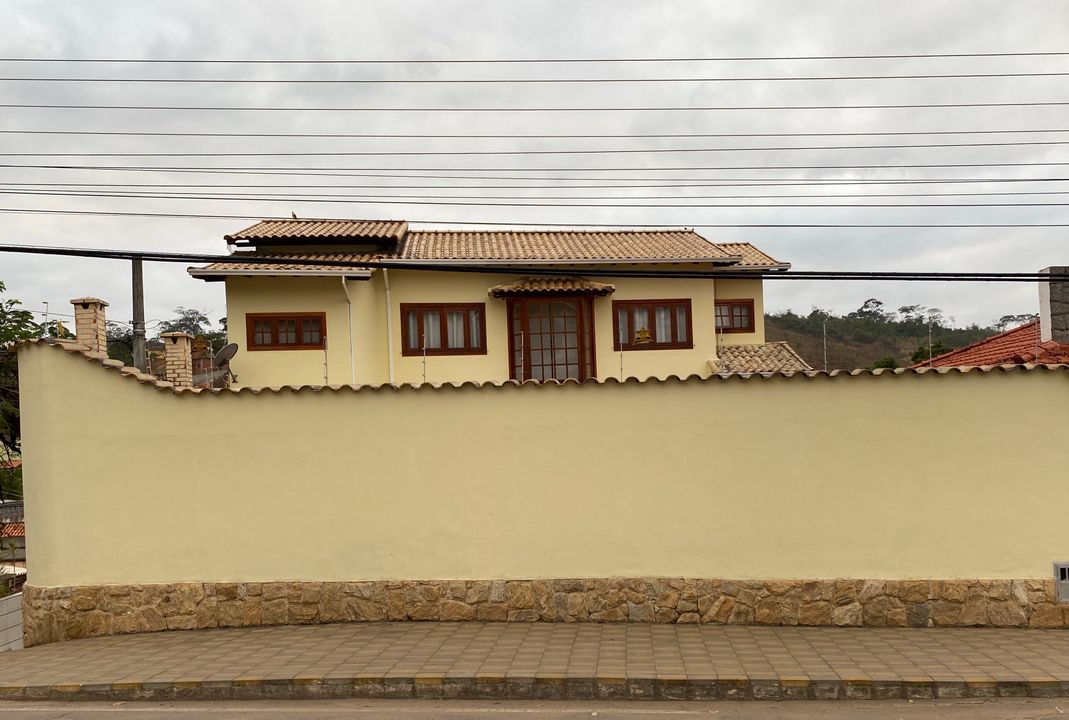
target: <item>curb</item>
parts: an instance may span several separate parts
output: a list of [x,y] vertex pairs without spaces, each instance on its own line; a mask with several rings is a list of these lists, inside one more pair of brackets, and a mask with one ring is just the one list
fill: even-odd
[[556,673],[521,676],[498,674],[463,676],[421,673],[413,675],[389,674],[382,675],[362,674],[355,676],[304,676],[281,678],[241,678],[230,680],[190,679],[156,682],[124,682],[108,684],[9,685],[0,687],[0,700],[121,700],[130,701],[384,698],[550,700],[837,700],[945,699],[1009,697],[1069,697],[1069,682],[1048,678],[1002,680],[983,678],[938,679],[916,678],[895,679],[782,677],[777,679],[681,675],[589,677]]

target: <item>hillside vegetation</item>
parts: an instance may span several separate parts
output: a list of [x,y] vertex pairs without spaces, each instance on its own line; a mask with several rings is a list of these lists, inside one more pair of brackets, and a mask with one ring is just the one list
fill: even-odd
[[865,300],[861,308],[841,316],[815,307],[808,315],[799,315],[790,310],[765,316],[767,341],[786,341],[815,369],[824,369],[823,334],[826,325],[828,369],[849,369],[879,367],[906,367],[928,357],[929,322],[931,326],[932,354],[936,355],[970,344],[1032,319],[1031,315],[1006,315],[991,327],[972,325],[962,328],[951,328],[939,309],[914,304],[889,311],[879,299]]

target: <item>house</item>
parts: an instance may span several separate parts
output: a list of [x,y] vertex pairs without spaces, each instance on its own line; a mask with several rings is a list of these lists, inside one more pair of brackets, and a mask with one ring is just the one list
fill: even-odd
[[[231,367],[241,386],[525,381],[709,375],[715,372],[763,372],[806,370],[810,367],[787,347],[765,345],[761,273],[787,271],[790,266],[745,243],[712,243],[692,230],[411,230],[405,221],[283,219],[262,221],[224,238],[235,250],[232,260],[188,269],[195,279],[225,282],[230,340],[241,348]],[[278,264],[266,265],[245,259],[253,256],[277,258]],[[329,263],[380,263],[379,268]],[[671,277],[682,273],[703,273],[701,277]]]
[[[1040,313],[1037,319],[967,346],[959,348],[913,365],[914,368],[937,367],[985,366],[1011,364],[1069,364],[1069,283],[1050,282],[1040,284]],[[1067,273],[1069,268],[1049,268],[1043,272]]]

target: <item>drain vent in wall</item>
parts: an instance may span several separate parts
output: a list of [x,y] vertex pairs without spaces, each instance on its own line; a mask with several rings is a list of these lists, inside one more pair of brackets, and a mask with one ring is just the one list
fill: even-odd
[[1054,570],[1057,602],[1069,602],[1069,563],[1054,563]]

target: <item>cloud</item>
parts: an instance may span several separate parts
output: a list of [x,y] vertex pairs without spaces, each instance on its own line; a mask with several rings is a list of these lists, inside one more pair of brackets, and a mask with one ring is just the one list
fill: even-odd
[[[1064,48],[1069,40],[1069,4],[1033,2],[1026,12],[1003,2],[929,2],[922,4],[855,2],[644,2],[601,0],[582,2],[285,2],[273,0],[165,3],[102,0],[84,5],[15,1],[6,6],[3,56],[242,58],[485,58],[755,56],[1034,51]],[[1062,229],[739,229],[710,227],[722,223],[992,223],[1065,221],[1064,208],[462,208],[268,201],[238,202],[3,195],[0,206],[138,211],[407,218],[446,221],[658,223],[694,227],[714,241],[750,241],[801,269],[996,270],[1030,271],[1066,261]],[[1066,167],[1017,168],[659,171],[664,166],[1062,162],[1067,152],[1059,146],[838,150],[633,155],[361,158],[131,158],[128,164],[479,168],[543,168],[543,189],[462,190],[475,182],[370,178],[308,178],[0,168],[0,188],[16,189],[8,183],[236,183],[232,191],[290,193],[291,188],[253,188],[255,184],[379,185],[319,192],[562,195],[661,195],[683,202],[733,202],[695,196],[739,194],[961,192],[1069,189],[1065,183],[758,188],[568,189],[570,177],[787,177],[859,179],[1057,177]],[[8,103],[422,106],[638,106],[845,104],[1044,100],[1068,100],[1063,77],[996,79],[585,85],[135,85],[2,83],[0,89]],[[726,112],[480,113],[230,113],[11,109],[0,116],[0,129],[289,132],[572,133],[599,135],[638,133],[839,132],[1069,128],[1069,108],[1015,108]],[[214,66],[3,65],[5,75],[51,75],[345,78],[577,77],[886,74],[1069,70],[1069,58],[1018,58],[559,65]],[[287,152],[291,151],[513,149],[892,144],[894,138],[695,138],[558,140],[146,138],[2,135],[3,152]],[[1034,285],[778,282],[766,287],[769,308],[851,310],[873,295],[892,305],[919,303],[940,307],[963,324],[1036,309]],[[222,235],[243,225],[239,221],[0,215],[4,242],[205,252],[223,251]],[[0,278],[31,307],[62,307],[70,297],[91,294],[108,298],[114,318],[129,318],[128,268],[121,262],[2,255]],[[221,287],[189,279],[180,265],[146,267],[148,317],[163,318],[177,305],[203,308],[216,318],[225,312]],[[1022,136],[942,136],[949,142],[994,141]],[[1020,199],[1050,203],[1069,196],[1037,195]],[[412,184],[441,184],[442,189],[412,189]],[[630,168],[626,173],[597,171],[606,166]],[[1055,133],[1027,139],[1069,139]],[[124,159],[103,159],[96,164],[124,164]],[[928,135],[901,142],[933,142]]]

